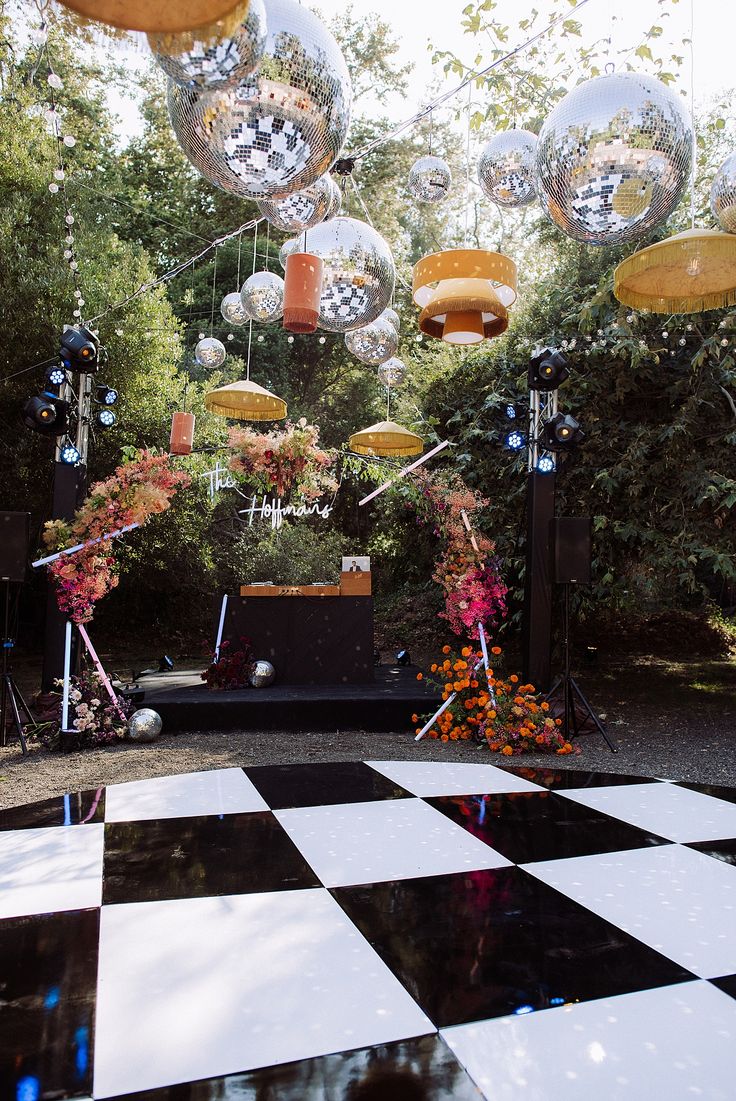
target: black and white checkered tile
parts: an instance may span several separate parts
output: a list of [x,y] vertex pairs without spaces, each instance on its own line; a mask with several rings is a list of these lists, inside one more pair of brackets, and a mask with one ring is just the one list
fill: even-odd
[[572,770],[537,770],[447,763],[373,762],[225,770],[131,782],[0,813],[0,1098],[14,1101],[83,1097],[171,1101],[260,1101],[475,1100],[514,1101],[649,1099],[733,1099],[736,1059],[736,791]]

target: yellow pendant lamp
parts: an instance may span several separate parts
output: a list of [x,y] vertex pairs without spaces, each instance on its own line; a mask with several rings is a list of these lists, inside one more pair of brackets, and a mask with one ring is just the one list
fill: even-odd
[[246,421],[263,421],[284,419],[287,414],[287,406],[285,401],[249,379],[228,384],[212,391],[205,395],[205,406],[209,411],[225,417]]
[[614,273],[614,294],[621,303],[637,309],[647,309],[655,313],[682,314],[713,310],[736,304],[736,236],[722,231],[693,228],[643,249],[620,263]]
[[424,446],[421,437],[392,421],[387,420],[375,424],[352,435],[349,440],[349,447],[356,454],[385,457],[401,457],[421,454]]
[[421,309],[419,325],[423,332],[451,344],[467,345],[501,334],[508,326],[508,307],[516,301],[517,267],[512,260],[502,254],[480,249],[454,249],[427,255],[418,261],[413,270],[413,299]]
[[153,34],[172,34],[197,30],[199,39],[204,40],[212,36],[225,35],[242,21],[247,13],[249,0],[159,0],[158,4],[147,0],[60,0],[65,6],[86,20],[104,23],[122,30],[147,32]]

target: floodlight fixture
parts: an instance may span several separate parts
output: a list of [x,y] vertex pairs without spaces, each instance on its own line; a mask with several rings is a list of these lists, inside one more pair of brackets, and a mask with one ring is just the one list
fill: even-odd
[[535,352],[530,360],[528,371],[528,385],[530,390],[546,391],[548,392],[556,390],[569,376],[569,372],[567,368],[568,360],[558,349],[546,348]]
[[98,384],[95,389],[95,400],[98,404],[102,404],[108,406],[114,405],[118,399],[118,391],[104,384]]
[[45,374],[45,383],[48,388],[53,388],[57,391],[67,380],[67,370],[62,366],[57,364],[48,368]]
[[81,325],[79,328],[70,327],[64,330],[60,343],[60,354],[63,366],[70,370],[86,372],[96,371],[99,358],[99,342],[92,332]]
[[117,418],[114,412],[108,408],[103,408],[97,412],[95,420],[98,427],[107,429],[113,427],[117,421]]
[[514,451],[519,451],[526,446],[526,435],[518,429],[512,429],[506,436],[504,442],[504,447],[509,450]]
[[44,391],[41,395],[30,397],[23,407],[22,413],[24,424],[30,429],[46,435],[61,435],[67,430],[69,403],[60,399],[57,395],[49,391]]
[[66,465],[76,465],[80,462],[81,456],[79,451],[74,444],[67,440],[60,449],[59,454],[59,458],[60,462]]
[[554,472],[556,468],[555,458],[549,454],[542,454],[538,459],[536,465],[536,471],[541,474],[550,474]]
[[578,421],[570,415],[558,412],[545,423],[542,432],[540,441],[543,447],[549,451],[569,452],[581,443],[585,435]]

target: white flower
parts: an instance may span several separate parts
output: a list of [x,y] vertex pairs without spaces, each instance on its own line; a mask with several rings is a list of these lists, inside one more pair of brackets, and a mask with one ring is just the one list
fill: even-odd
[[101,702],[99,699],[93,698],[90,702],[91,707],[95,708],[99,707]]

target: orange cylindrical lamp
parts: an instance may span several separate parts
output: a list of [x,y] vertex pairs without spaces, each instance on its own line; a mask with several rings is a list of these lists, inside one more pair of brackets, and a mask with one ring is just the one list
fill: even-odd
[[317,328],[322,290],[323,264],[321,258],[305,252],[292,254],[287,257],[285,269],[283,324],[284,329],[296,333],[314,333]]
[[195,414],[178,411],[173,413],[170,438],[169,451],[171,455],[187,455],[191,453],[193,447],[195,423]]
[[449,344],[466,345],[480,342],[485,339],[483,319],[481,311],[466,311],[452,312],[448,311],[443,325],[442,340]]

